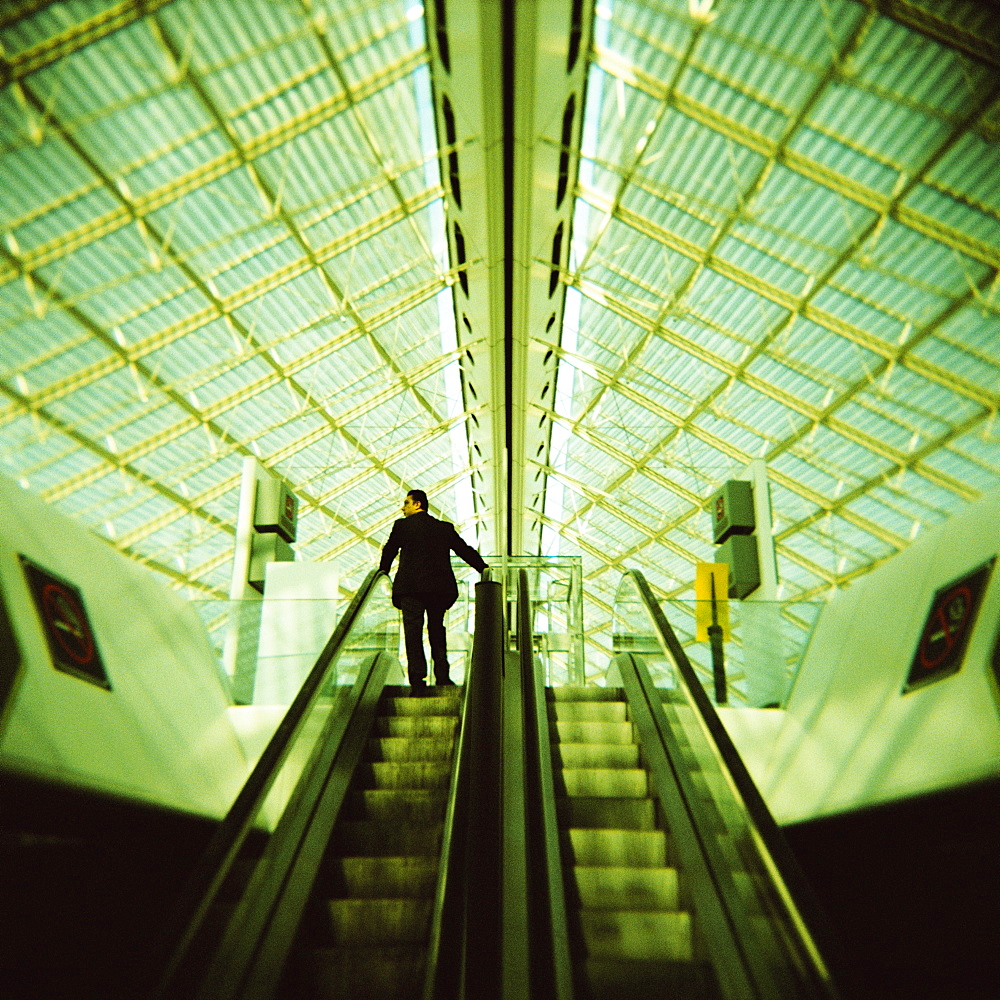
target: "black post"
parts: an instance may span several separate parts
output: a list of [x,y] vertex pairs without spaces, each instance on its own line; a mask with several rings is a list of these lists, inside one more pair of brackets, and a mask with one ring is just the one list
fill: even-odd
[[711,650],[716,703],[724,706],[727,702],[727,687],[724,661],[723,630],[718,621],[718,614],[714,574],[710,574],[711,592],[712,623],[708,628]]

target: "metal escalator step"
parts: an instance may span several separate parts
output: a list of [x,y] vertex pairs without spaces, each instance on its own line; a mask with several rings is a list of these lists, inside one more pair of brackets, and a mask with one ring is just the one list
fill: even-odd
[[283,1000],[303,1000],[307,998],[351,998],[357,1000],[414,1000],[421,995],[425,963],[425,948],[421,946],[378,946],[360,947],[356,945],[348,947],[311,949],[296,955],[280,994]]
[[558,821],[562,828],[655,830],[655,803],[652,798],[616,798],[573,796],[559,796],[556,801]]
[[640,768],[562,768],[562,780],[566,793],[571,796],[586,796],[632,798],[645,798],[649,792],[649,782],[647,772]]
[[433,737],[382,737],[370,738],[366,743],[364,758],[369,761],[417,761],[450,760],[454,749],[454,737],[449,735]]
[[383,697],[379,706],[379,715],[388,716],[457,716],[460,705],[460,697],[456,695],[436,695],[427,697]]
[[720,995],[718,988],[711,985],[711,974],[704,963],[683,961],[629,961],[600,958],[588,958],[582,963],[583,973],[592,1000],[664,1000],[668,998],[683,998],[687,1000],[709,1000]]
[[447,804],[447,792],[442,790],[406,789],[364,789],[349,793],[342,815],[345,820],[389,820],[410,825],[432,825],[443,820]]
[[386,737],[422,738],[431,737],[453,737],[457,727],[457,718],[451,715],[443,716],[438,715],[426,716],[384,716],[376,716],[373,731],[377,736]]
[[333,899],[324,901],[322,922],[318,927],[314,922],[313,931],[322,935],[325,943],[335,946],[341,945],[422,944],[427,940],[433,907],[433,899],[390,898],[386,899]]
[[355,773],[355,787],[363,788],[402,789],[447,789],[451,776],[450,763],[445,761],[379,762],[369,762],[361,761]]
[[622,688],[589,686],[562,686],[550,687],[546,689],[546,696],[548,701],[621,701],[624,696]]
[[575,888],[574,904],[592,910],[669,911],[677,911],[679,903],[679,883],[677,870],[673,868],[639,868],[628,866],[574,866],[572,879],[566,879],[571,896]]
[[343,821],[338,823],[333,833],[327,853],[334,856],[369,856],[373,857],[400,856],[439,856],[443,824],[439,823],[431,827],[409,828],[394,820],[369,820],[365,821]]
[[634,733],[631,723],[624,722],[566,721],[559,720],[550,731],[561,743],[592,743],[630,745],[634,745]]
[[619,701],[556,701],[548,703],[550,715],[560,722],[574,721],[589,722],[627,722],[627,706],[625,702]]
[[646,868],[664,867],[667,863],[666,848],[666,834],[661,830],[646,831],[642,830],[571,828],[563,833],[565,849],[563,855],[565,863],[584,866],[626,866]]
[[371,899],[432,897],[436,887],[439,859],[433,856],[416,856],[376,857],[366,856],[327,859],[322,863],[315,890],[325,898],[364,898]]
[[584,942],[588,957],[646,961],[690,961],[692,957],[692,932],[690,915],[685,912],[602,911],[585,909],[579,913]]
[[560,768],[635,768],[639,766],[639,749],[636,744],[574,743],[565,742],[552,744],[554,763]]

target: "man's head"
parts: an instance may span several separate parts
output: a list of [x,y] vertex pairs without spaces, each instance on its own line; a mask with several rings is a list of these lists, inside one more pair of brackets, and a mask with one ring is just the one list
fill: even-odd
[[428,507],[428,502],[426,493],[422,490],[416,489],[408,492],[402,506],[402,513],[407,517],[422,510],[426,511]]

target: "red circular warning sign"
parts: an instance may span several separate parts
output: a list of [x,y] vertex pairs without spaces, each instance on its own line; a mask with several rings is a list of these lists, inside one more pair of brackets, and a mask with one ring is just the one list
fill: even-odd
[[940,666],[952,652],[968,623],[973,603],[973,595],[968,585],[962,584],[944,594],[940,600],[936,602],[929,618],[919,650],[919,661],[922,668],[932,670]]
[[42,612],[45,623],[63,651],[74,662],[81,665],[89,664],[93,658],[95,647],[94,640],[87,623],[86,616],[76,596],[65,587],[49,581],[42,587]]
[[903,689],[904,694],[926,684],[937,681],[958,672],[961,668],[967,647],[975,627],[976,616],[996,559],[990,560],[935,591]]

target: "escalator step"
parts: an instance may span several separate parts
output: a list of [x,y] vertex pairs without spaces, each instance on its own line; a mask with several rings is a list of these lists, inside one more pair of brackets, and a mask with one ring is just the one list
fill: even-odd
[[616,722],[621,723],[627,721],[627,704],[621,701],[556,701],[548,704],[550,716],[561,722],[579,721],[584,722]]
[[448,696],[382,698],[379,707],[379,714],[385,716],[457,716],[460,704],[460,696]]
[[656,830],[655,805],[651,798],[632,798],[628,799],[574,796],[557,797],[556,804],[559,823],[562,828]]
[[450,760],[454,747],[454,737],[449,735],[437,737],[380,737],[367,740],[364,757],[367,761],[381,761],[386,762]]
[[426,738],[447,736],[453,738],[457,727],[457,719],[452,715],[443,716],[439,715],[425,716],[414,715],[404,716],[395,716],[381,715],[374,720],[374,734],[382,737]]
[[450,761],[376,762],[361,761],[356,771],[355,781],[359,787],[390,789],[447,789],[451,778]]
[[438,823],[431,827],[409,828],[391,820],[387,821],[347,821],[337,824],[327,852],[335,856],[364,856],[379,857],[402,856],[439,856],[443,824]]
[[642,868],[662,867],[666,865],[666,834],[660,830],[647,831],[614,829],[571,829],[563,833],[565,849],[563,855],[566,860],[576,865],[593,866],[628,866]]
[[361,947],[355,945],[341,948],[318,948],[300,953],[281,992],[284,1000],[301,1000],[308,997],[325,998],[353,998],[357,1000],[410,1000],[420,996],[425,962],[425,949],[422,945],[408,946],[377,946]]
[[550,730],[558,739],[559,743],[582,743],[634,745],[633,725],[627,722],[565,721],[559,720]]
[[633,744],[571,743],[553,743],[553,757],[555,765],[562,768],[636,768],[640,765],[638,745]]
[[341,814],[345,820],[389,820],[409,825],[432,825],[441,821],[447,805],[447,793],[442,790],[404,789],[363,789],[350,793]]
[[673,868],[640,868],[620,866],[583,867],[577,865],[573,870],[573,878],[567,880],[570,891],[575,887],[575,904],[592,910],[677,911],[679,903],[678,872]]
[[336,946],[351,945],[367,946],[382,944],[419,944],[427,940],[434,900],[413,898],[385,899],[327,899],[323,906],[323,922],[314,921],[312,931],[322,935],[325,944]]
[[586,909],[579,914],[588,957],[640,961],[690,961],[692,957],[692,930],[689,913],[682,912],[605,911]]
[[594,1000],[619,1000],[626,997],[630,1000],[664,1000],[668,998],[683,998],[692,1000],[719,996],[718,989],[709,985],[710,979],[704,964],[682,961],[638,962],[589,957],[583,964],[590,995]]
[[623,688],[601,687],[590,685],[588,686],[564,686],[550,687],[546,689],[547,700],[560,702],[565,701],[577,702],[584,701],[622,701],[624,697]]
[[432,897],[436,888],[439,860],[432,856],[361,856],[333,858],[323,861],[316,885],[317,893],[328,899],[339,898],[376,899]]
[[647,772],[643,769],[603,768],[564,768],[561,774],[563,786],[567,795],[574,796],[592,796],[626,798],[645,798],[649,792]]

